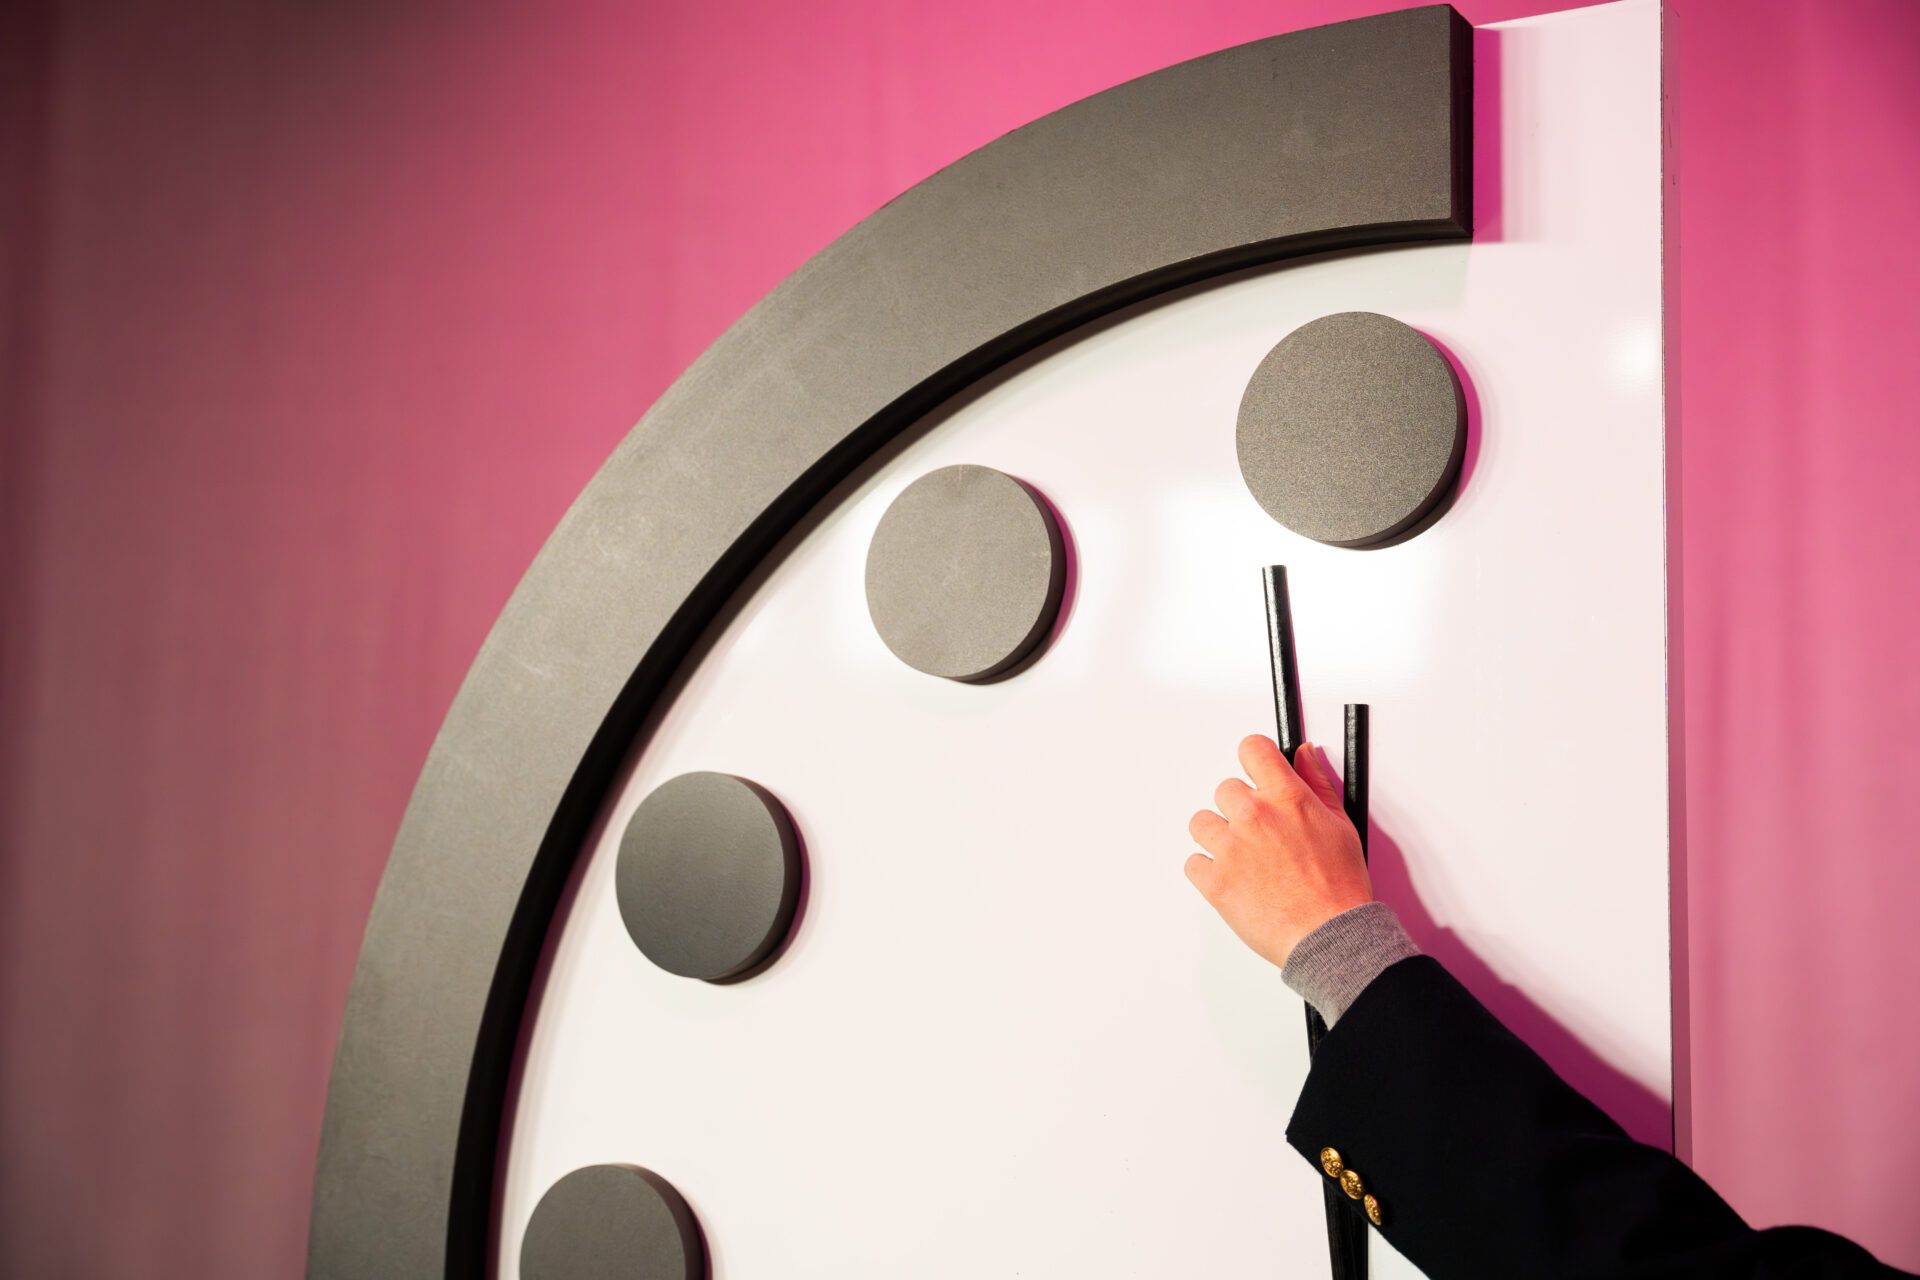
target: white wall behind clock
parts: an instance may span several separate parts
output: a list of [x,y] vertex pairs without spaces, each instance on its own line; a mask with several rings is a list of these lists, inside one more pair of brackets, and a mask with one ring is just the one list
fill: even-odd
[[[1187,818],[1231,771],[1238,737],[1273,728],[1258,567],[1289,566],[1309,734],[1337,757],[1343,701],[1372,704],[1376,881],[1422,940],[1566,1074],[1644,1139],[1666,1142],[1670,1085],[1658,3],[1636,0],[1486,28],[1478,37],[1478,240],[1296,264],[1190,293],[1057,344],[948,412],[854,486],[740,606],[632,761],[551,941],[544,990],[527,1036],[501,1191],[500,1275],[513,1278],[526,1217],[555,1178],[590,1162],[642,1163],[674,1181],[702,1218],[717,1277],[1320,1276],[1326,1269],[1318,1174],[1283,1145],[1282,1131],[1307,1066],[1299,1001],[1214,916],[1183,878]],[[1308,319],[1360,308],[1415,325],[1453,354],[1471,386],[1475,435],[1459,500],[1427,533],[1385,551],[1341,551],[1304,541],[1266,518],[1235,467],[1234,414],[1248,375],[1274,343]],[[961,461],[994,466],[1036,485],[1064,516],[1078,564],[1064,623],[1050,651],[1012,680],[977,688],[925,677],[894,660],[869,624],[862,588],[867,541],[891,498],[926,470]],[[655,970],[628,940],[612,889],[619,834],[638,800],[669,776],[708,768],[750,776],[784,800],[806,840],[812,883],[792,946],[768,972],[737,986],[711,987]],[[1375,1275],[1413,1274],[1376,1239]]]

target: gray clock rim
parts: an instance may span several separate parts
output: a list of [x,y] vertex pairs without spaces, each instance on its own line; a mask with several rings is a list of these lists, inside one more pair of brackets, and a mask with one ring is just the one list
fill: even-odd
[[[496,1160],[522,1018],[549,928],[574,862],[632,739],[703,631],[763,557],[854,468],[927,412],[1023,353],[1117,309],[1224,273],[1330,250],[1471,238],[1471,27],[1448,5],[1433,5],[1279,35],[1173,65],[1061,109],[982,147],[889,202],[788,277],[724,334],[661,396],[581,493],[532,564],[482,646],[427,757],[374,899],[336,1048],[316,1168],[307,1273],[316,1277],[485,1275],[492,1247]],[[1315,140],[1304,158],[1278,143]]]

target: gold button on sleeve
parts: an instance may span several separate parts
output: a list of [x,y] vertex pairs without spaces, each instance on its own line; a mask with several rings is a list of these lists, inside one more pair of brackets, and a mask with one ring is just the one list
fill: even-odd
[[1365,1194],[1362,1199],[1367,1218],[1376,1227],[1381,1226],[1383,1217],[1381,1205],[1377,1198],[1371,1194]]
[[1330,1147],[1323,1147],[1319,1153],[1320,1164],[1327,1176],[1338,1179],[1345,1166],[1337,1149]]
[[1360,1200],[1365,1193],[1365,1188],[1361,1176],[1350,1167],[1342,1171],[1339,1176],[1339,1184],[1343,1192],[1351,1199]]

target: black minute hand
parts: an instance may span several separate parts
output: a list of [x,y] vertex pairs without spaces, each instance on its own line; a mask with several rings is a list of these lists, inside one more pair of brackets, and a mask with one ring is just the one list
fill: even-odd
[[[1266,604],[1278,746],[1291,764],[1304,736],[1303,717],[1285,566],[1267,565],[1262,571]],[[1366,1280],[1368,1272],[1368,1238],[1365,1225],[1344,1201],[1344,1195],[1335,1182],[1321,1183],[1333,1280]],[[1368,793],[1367,778],[1368,708],[1363,704],[1347,704],[1345,721],[1344,809],[1360,833],[1364,852],[1366,838]],[[1310,1056],[1328,1031],[1325,1022],[1310,1005],[1304,1005]]]

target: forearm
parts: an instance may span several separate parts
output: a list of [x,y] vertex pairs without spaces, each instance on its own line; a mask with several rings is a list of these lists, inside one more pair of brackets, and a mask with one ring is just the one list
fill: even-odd
[[1754,1231],[1683,1163],[1664,1151],[1634,1141],[1510,1032],[1433,959],[1415,954],[1386,909],[1349,911],[1301,941],[1315,949],[1288,959],[1282,976],[1322,1001],[1333,1028],[1321,1045],[1288,1130],[1288,1141],[1318,1168],[1323,1149],[1334,1149],[1380,1206],[1380,1230],[1402,1252],[1431,1276],[1610,1276],[1629,1277],[1895,1275],[1847,1240],[1808,1228]]

